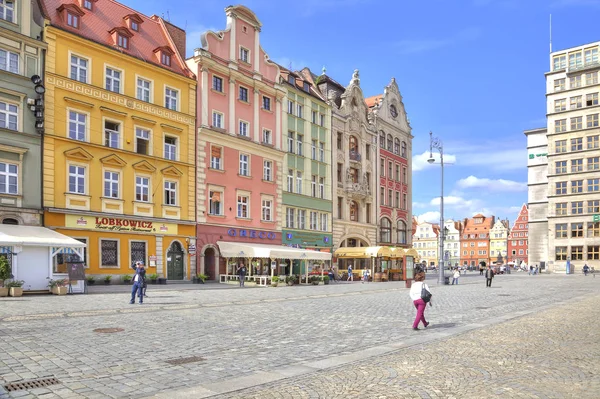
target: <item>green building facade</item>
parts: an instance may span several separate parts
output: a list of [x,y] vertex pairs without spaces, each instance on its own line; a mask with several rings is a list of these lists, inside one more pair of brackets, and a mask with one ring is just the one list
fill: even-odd
[[[281,67],[282,78],[287,89],[287,96],[284,100],[283,138],[286,142],[283,177],[283,214],[282,244],[296,247],[330,252],[333,245],[332,238],[332,211],[331,122],[331,109],[308,79],[304,78],[302,72],[293,72]],[[294,264],[294,272],[301,272]]]

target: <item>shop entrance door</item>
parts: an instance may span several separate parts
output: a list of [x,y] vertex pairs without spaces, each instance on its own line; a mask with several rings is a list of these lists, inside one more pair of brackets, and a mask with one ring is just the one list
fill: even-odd
[[169,249],[167,253],[167,278],[170,280],[183,280],[184,276],[184,270],[183,251],[181,245],[177,242],[173,242]]
[[215,250],[212,248],[208,248],[205,252],[204,259],[205,273],[208,277],[209,280],[216,280],[218,276],[218,270],[216,270],[215,254]]

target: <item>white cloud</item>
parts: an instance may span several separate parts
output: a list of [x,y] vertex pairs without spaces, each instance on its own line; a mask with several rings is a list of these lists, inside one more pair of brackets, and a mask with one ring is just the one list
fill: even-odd
[[440,219],[440,212],[436,211],[431,211],[417,216],[417,218],[420,223],[422,222],[439,223]]
[[[467,206],[471,206],[475,204],[475,200],[466,200],[463,198],[456,196],[444,196],[444,206],[458,206],[462,207]],[[431,200],[430,203],[431,206],[440,206],[440,198],[436,197]]]
[[500,179],[479,178],[472,175],[468,177],[460,180],[455,184],[460,188],[480,188],[488,191],[503,192],[520,192],[527,191],[527,184],[510,180]]
[[430,205],[425,203],[419,202],[413,202],[412,206],[414,210],[415,209],[423,209],[428,207]]
[[[412,164],[413,172],[422,170],[428,167],[440,167],[435,165],[439,165],[440,161],[440,156],[439,152],[433,152],[432,154],[435,161],[432,165],[427,162],[430,157],[429,151],[426,151],[421,154],[414,155],[412,160]],[[446,154],[444,156],[444,164],[451,164],[456,163],[456,155]]]

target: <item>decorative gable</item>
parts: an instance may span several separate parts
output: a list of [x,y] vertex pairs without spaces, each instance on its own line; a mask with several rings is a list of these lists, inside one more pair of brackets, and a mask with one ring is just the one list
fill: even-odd
[[127,164],[123,159],[118,156],[114,154],[101,158],[100,161],[105,165],[107,165],[119,167],[123,167]]
[[149,163],[148,161],[144,160],[141,161],[136,163],[132,165],[133,169],[143,172],[152,173],[156,171],[156,168]]
[[94,158],[93,157],[90,153],[81,147],[77,147],[69,150],[66,150],[64,153],[67,158],[81,160],[86,161],[90,161]]
[[161,170],[161,173],[166,176],[179,177],[181,177],[183,174],[180,170],[173,166],[169,166]]

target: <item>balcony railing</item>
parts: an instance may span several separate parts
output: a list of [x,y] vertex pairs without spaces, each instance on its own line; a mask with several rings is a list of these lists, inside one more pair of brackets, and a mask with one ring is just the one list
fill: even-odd
[[349,158],[351,161],[355,161],[360,162],[361,160],[361,154],[355,151],[351,151],[353,150],[349,151]]

